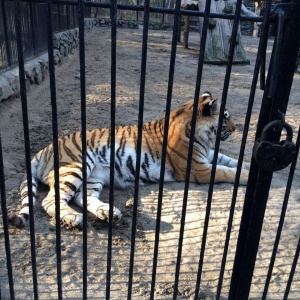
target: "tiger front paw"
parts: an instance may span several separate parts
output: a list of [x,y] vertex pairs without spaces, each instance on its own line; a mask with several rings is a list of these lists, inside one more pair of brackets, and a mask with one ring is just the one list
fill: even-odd
[[[97,210],[96,216],[101,220],[109,220],[109,205],[107,204],[105,205],[101,205]],[[122,216],[122,214],[120,210],[114,207],[113,210],[113,220],[115,221],[119,220]]]
[[82,229],[83,227],[83,215],[79,213],[75,213],[77,214],[67,214],[61,217],[61,224],[65,227],[69,229]]
[[242,168],[248,170],[250,170],[250,163],[246,162],[243,162]]
[[247,185],[249,175],[249,171],[245,169],[243,169],[241,170],[240,179],[240,185]]

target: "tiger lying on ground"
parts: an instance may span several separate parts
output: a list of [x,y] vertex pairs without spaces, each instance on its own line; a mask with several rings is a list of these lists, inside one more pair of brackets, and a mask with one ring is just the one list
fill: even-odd
[[[78,207],[83,207],[82,194],[81,132],[59,138],[59,147],[60,219],[62,224],[69,228],[82,227],[83,218],[81,213],[75,211],[68,205],[72,199]],[[110,128],[87,130],[87,210],[102,220],[107,220],[109,215],[109,204],[102,202],[99,198],[103,187],[109,185],[110,177]],[[190,178],[191,182],[207,183],[210,179],[214,152],[213,148],[215,141],[219,115],[219,106],[218,101],[214,100],[209,92],[205,92],[199,99]],[[165,181],[184,181],[185,177],[190,135],[193,104],[193,100],[171,111],[170,118],[166,162]],[[135,176],[137,135],[138,129],[137,125],[117,127],[115,133],[115,187],[120,188],[126,188],[134,182]],[[160,175],[161,156],[165,119],[145,123],[143,126],[140,182],[159,182]],[[42,206],[51,217],[55,217],[55,201],[53,155],[53,145],[50,144],[36,155],[31,161],[33,193],[33,204],[35,202],[38,180],[49,186],[49,193],[42,202]],[[235,182],[237,160],[219,153],[216,167],[215,182]],[[22,207],[18,215],[10,215],[10,223],[17,227],[23,228],[28,219],[29,215],[27,178],[20,185],[20,190],[22,202]],[[226,139],[235,129],[235,125],[230,118],[229,113],[225,110],[224,119],[225,128],[222,133],[222,138]],[[246,185],[249,172],[243,168],[241,172],[240,183]],[[113,208],[114,218],[121,218],[121,213],[119,209]]]

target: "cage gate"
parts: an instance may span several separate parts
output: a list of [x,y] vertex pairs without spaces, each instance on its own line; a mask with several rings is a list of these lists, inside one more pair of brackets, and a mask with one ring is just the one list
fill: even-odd
[[[269,170],[269,172],[259,168],[253,157],[250,172],[250,180],[247,188],[241,226],[234,266],[229,296],[230,299],[248,299],[252,275],[259,243],[260,233],[262,229],[264,214],[273,172]],[[271,121],[278,119],[278,112],[286,113],[290,90],[293,76],[292,73],[299,48],[299,39],[295,39],[295,52],[291,56],[292,61],[288,61],[284,62],[287,58],[286,54],[288,50],[284,47],[289,43],[288,33],[295,29],[299,24],[299,20],[292,20],[290,13],[294,3],[285,4],[276,7],[274,16],[277,21],[277,31],[267,81],[265,88],[261,110],[256,133],[256,140],[260,137],[264,127]],[[286,207],[291,187],[291,179],[293,176],[297,158],[293,162],[290,169],[290,177],[286,189],[280,224],[278,228],[276,239],[273,250],[267,278],[264,289],[262,299],[266,299],[271,276],[281,232]],[[278,141],[281,133],[273,131],[271,140]],[[285,76],[285,67],[291,68],[291,76]],[[299,149],[299,134],[297,140],[297,157]],[[288,287],[283,298],[287,300],[288,291]],[[299,246],[295,256],[299,256]],[[236,274],[239,273],[238,279]]]
[[[32,289],[23,291],[13,274],[20,274],[16,264],[16,256],[12,255],[11,244],[15,242],[15,232],[11,232],[8,223],[8,212],[5,182],[5,153],[1,150],[5,141],[0,139],[0,168],[1,208],[3,223],[1,230],[3,253],[0,260],[6,261],[6,272],[1,271],[0,299],[45,299],[49,298],[66,299],[133,299],[181,299],[210,297],[214,299],[251,299],[251,289],[254,270],[257,265],[257,257],[273,173],[259,168],[256,160],[252,157],[234,257],[228,288],[224,292],[224,279],[230,246],[230,241],[238,192],[239,181],[260,68],[263,79],[264,71],[263,67],[267,46],[270,23],[276,28],[276,32],[266,82],[263,82],[264,90],[255,136],[255,140],[259,139],[266,125],[271,122],[278,119],[278,111],[286,116],[300,42],[300,0],[279,4],[272,10],[272,0],[267,0],[263,17],[242,17],[241,12],[242,0],[237,0],[235,14],[221,14],[210,12],[211,0],[207,0],[204,11],[181,10],[181,0],[176,1],[175,8],[152,7],[149,0],[142,5],[118,4],[116,0],[109,2],[71,1],[11,1],[1,0],[2,20],[5,21],[5,3],[14,4],[14,19],[18,58],[20,89],[24,134],[26,166],[28,182],[30,242],[30,258],[24,268],[28,268],[29,260],[32,272],[31,277]],[[211,178],[207,192],[203,197],[206,201],[205,215],[201,222],[200,245],[197,266],[192,275],[182,271],[182,263],[185,258],[185,235],[188,220],[186,218],[189,207],[188,198],[190,194],[190,175],[194,140],[190,139],[184,188],[180,205],[180,219],[175,252],[176,256],[172,261],[172,284],[159,290],[157,281],[160,253],[167,250],[161,248],[161,236],[163,200],[164,196],[169,125],[171,106],[174,95],[174,77],[177,54],[180,16],[196,16],[203,19],[194,96],[194,107],[190,135],[194,137],[197,113],[196,108],[202,87],[205,56],[204,50],[208,36],[209,20],[213,18],[232,19],[232,31],[221,101],[220,114]],[[83,216],[82,245],[82,261],[80,266],[82,285],[72,297],[65,289],[65,263],[62,253],[66,247],[63,240],[67,235],[61,230],[59,214],[60,203],[59,194],[58,106],[52,35],[53,31],[53,7],[57,11],[61,8],[72,11],[71,18],[75,20],[74,7],[78,12],[79,41],[80,108],[82,140]],[[39,268],[41,261],[37,262],[37,235],[35,224],[31,178],[31,144],[28,114],[28,103],[25,78],[24,59],[24,27],[22,30],[21,6],[28,2],[31,4],[47,6],[47,43],[49,59],[49,74],[54,156],[56,219],[55,226],[55,243],[56,275],[51,273],[46,279],[55,278],[56,291],[52,293],[44,292],[45,278],[39,281]],[[109,222],[107,228],[107,243],[104,251],[103,247],[89,244],[87,201],[87,146],[86,141],[87,105],[86,58],[84,20],[87,8],[99,8],[110,11],[110,68],[111,155],[110,159]],[[115,278],[118,269],[114,260],[114,240],[113,207],[115,199],[114,180],[116,170],[115,141],[117,98],[117,77],[118,73],[117,58],[118,26],[117,11],[143,12],[143,25],[139,91],[138,133],[136,147],[137,151],[130,237],[130,245],[127,257],[121,258],[128,261],[128,266],[120,281],[126,278],[126,287],[116,291]],[[217,281],[211,289],[209,283],[203,284],[210,216],[213,204],[214,184],[223,119],[228,95],[236,42],[240,20],[262,21],[258,52],[254,68],[237,167],[237,174],[234,185]],[[147,280],[147,290],[139,294],[133,289],[141,280],[136,274],[136,268],[139,236],[138,216],[140,191],[139,180],[141,170],[142,132],[144,117],[149,39],[150,14],[155,12],[174,16],[165,110],[166,125],[164,131],[156,210],[154,221],[152,246],[147,250],[152,256],[151,273]],[[286,213],[299,151],[299,128],[295,146],[296,152],[291,163],[278,226],[267,274],[263,282],[264,288],[260,298],[266,299],[271,281]],[[97,273],[100,279],[95,279],[96,285],[89,278],[89,268],[92,264],[89,258],[92,249],[98,253],[98,260],[101,255],[106,256],[106,263],[103,269]],[[287,299],[293,282],[300,249],[299,238],[284,291],[277,299]],[[3,36],[8,50],[8,67],[14,64],[9,48],[9,28],[5,27]],[[187,293],[180,286],[180,280],[182,275],[194,278]],[[281,134],[280,130],[272,132],[271,141],[279,142]],[[101,292],[97,293],[97,287],[103,286]]]

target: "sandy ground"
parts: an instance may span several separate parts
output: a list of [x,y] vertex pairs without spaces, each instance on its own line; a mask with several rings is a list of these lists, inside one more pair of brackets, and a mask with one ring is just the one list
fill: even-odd
[[[87,124],[89,129],[110,125],[110,31],[106,28],[96,28],[86,33]],[[131,124],[137,122],[140,75],[140,67],[142,31],[118,29],[117,60],[117,107],[116,124]],[[156,299],[171,299],[180,226],[183,189],[183,183],[170,183],[165,185],[164,190],[161,231],[155,294]],[[158,184],[140,187],[140,199],[138,211],[136,248],[132,295],[134,299],[148,299],[150,289],[157,206]],[[190,299],[195,289],[207,197],[208,185],[190,184],[179,285],[179,299]],[[20,98],[0,103],[0,117],[6,181],[7,206],[15,211],[19,207],[18,188],[25,167]],[[202,276],[201,291],[211,295],[216,292],[233,186],[229,184],[217,184],[214,191]],[[172,32],[150,31],[149,37],[144,121],[156,119],[164,115]],[[269,290],[268,299],[282,299],[300,231],[299,219],[300,203],[300,172],[298,168],[295,175],[286,217]],[[227,105],[237,124],[237,131],[229,140],[221,144],[221,150],[234,157],[238,155],[258,43],[258,39],[244,36],[243,41],[251,65],[233,66]],[[40,206],[40,201],[45,193],[44,187],[39,194],[35,212],[37,268],[40,299],[57,299],[55,236],[53,222]],[[250,299],[260,299],[278,224],[289,168],[274,174],[250,295]],[[123,191],[115,191],[115,203],[124,215],[122,222],[114,228],[113,237],[111,299],[124,299],[127,294],[132,209],[124,205],[133,196],[133,188]],[[61,135],[80,130],[80,91],[78,50],[61,66],[56,68],[59,131]],[[90,219],[88,229],[88,299],[103,299],[105,295],[107,228],[107,224]],[[65,299],[82,299],[82,232],[70,231],[63,228],[61,234],[63,295]],[[45,82],[29,90],[28,95],[29,120],[32,155],[52,140],[49,83]],[[33,299],[29,226],[23,230],[10,228],[10,238],[16,299]],[[173,96],[174,106],[193,98],[197,68],[199,37],[197,33],[190,33],[190,50],[178,46]],[[244,196],[245,188],[240,186],[221,296],[227,298]],[[215,97],[221,98],[226,67],[205,65],[201,91],[210,90]],[[297,132],[300,115],[300,75],[295,76],[286,119]],[[244,160],[250,161],[253,142],[262,95],[262,91],[257,90]],[[0,227],[0,278],[2,298],[9,299],[2,221]],[[298,267],[288,299],[300,299],[300,276]],[[104,190],[101,199],[108,199],[108,189]],[[270,39],[268,50],[269,57],[272,43]]]

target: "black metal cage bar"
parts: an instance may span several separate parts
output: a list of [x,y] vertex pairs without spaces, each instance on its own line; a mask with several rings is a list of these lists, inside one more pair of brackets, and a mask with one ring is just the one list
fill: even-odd
[[31,166],[30,143],[30,139],[28,121],[27,99],[25,77],[24,63],[23,48],[23,44],[22,42],[23,38],[22,34],[21,15],[21,3],[17,0],[15,3],[15,21],[16,35],[18,55],[19,73],[20,81],[20,96],[22,105],[23,121],[24,136],[25,144],[25,151],[26,167],[28,186],[29,211],[30,231],[31,253],[31,261],[32,269],[33,285],[34,299],[38,299],[38,289],[37,274],[35,240],[35,228],[34,224],[33,203],[32,178]]
[[114,192],[115,163],[115,137],[116,121],[115,117],[116,111],[116,66],[117,58],[116,56],[117,30],[116,18],[117,14],[117,0],[112,0],[110,5],[111,25],[111,123],[110,152],[110,180],[109,203],[110,207],[109,212],[109,223],[108,236],[107,259],[107,265],[106,288],[106,299],[110,299],[111,277],[112,251],[113,218]]
[[180,7],[181,1],[177,0],[176,3],[174,19],[174,29],[172,39],[170,63],[168,83],[167,98],[166,103],[165,118],[164,137],[162,147],[162,155],[159,187],[158,202],[156,219],[154,252],[153,257],[152,275],[150,295],[150,299],[154,299],[155,284],[156,280],[157,262],[158,254],[159,238],[159,234],[161,218],[161,213],[163,193],[164,179],[165,174],[166,154],[167,143],[169,127],[170,113],[172,97],[173,85],[175,67],[176,53],[178,30],[178,22],[180,11]]
[[[0,136],[0,181],[1,203],[2,217],[4,233],[5,244],[6,258],[6,262],[8,274],[9,283],[10,297],[13,300],[15,299],[14,285],[12,264],[10,242],[8,227],[8,223],[6,198],[5,181],[4,170],[3,155],[2,150],[1,133]],[[0,297],[1,295],[1,289],[0,291]]]
[[81,111],[81,128],[82,150],[82,178],[83,182],[82,187],[83,218],[83,299],[87,299],[87,274],[88,266],[87,243],[87,180],[87,157],[86,122],[86,89],[85,66],[85,51],[84,18],[84,0],[79,0],[79,14],[78,18],[79,28],[79,41],[80,71]]
[[1,37],[4,36],[4,46],[1,42],[1,52],[2,62],[3,66],[11,66],[12,62],[11,61],[11,53],[9,39],[8,30],[8,26],[5,26],[5,24],[8,24],[7,18],[6,9],[4,1],[1,1],[1,8],[2,14],[0,19],[1,24],[1,28],[3,28],[3,32],[1,32]]
[[59,164],[58,141],[58,131],[57,108],[56,85],[55,75],[54,60],[53,45],[52,32],[53,34],[52,25],[52,4],[49,0],[48,9],[48,46],[49,68],[49,76],[51,96],[52,118],[52,126],[54,159],[55,181],[55,209],[56,231],[56,244],[57,266],[57,279],[58,295],[58,299],[62,299],[62,270],[61,265],[62,261],[61,254],[61,241],[60,218],[60,195],[59,172]]
[[[27,60],[47,51],[47,35],[43,34],[47,31],[47,7],[48,1],[44,1],[28,2],[20,1],[20,14],[22,35],[24,36],[23,42],[24,50],[24,60]],[[18,61],[17,50],[16,31],[14,23],[14,2],[11,0],[1,0],[1,4],[0,25],[1,23],[0,35],[1,39],[0,44],[0,71],[17,65]],[[72,5],[60,3],[53,5],[51,12],[53,20],[53,32],[59,32],[78,27],[78,3],[73,1]],[[90,17],[90,8],[85,6],[84,7],[84,17]]]
[[149,19],[149,5],[150,1],[146,0],[145,2],[144,17],[143,22],[144,26],[143,31],[142,52],[141,63],[141,78],[140,83],[139,106],[138,126],[137,147],[137,152],[135,173],[134,194],[133,214],[131,236],[131,246],[130,259],[129,270],[128,289],[127,298],[131,300],[133,277],[134,260],[135,248],[136,235],[137,217],[137,209],[138,205],[140,172],[141,161],[142,141],[142,134],[144,114],[144,106],[145,90],[146,78],[147,56],[148,41]]
[[[293,179],[296,166],[296,159],[291,165],[288,180],[284,197],[284,200],[282,206],[280,218],[277,230],[276,236],[272,253],[269,266],[268,272],[266,280],[262,297],[262,299],[266,299],[271,278],[278,248],[285,218],[289,198]],[[298,134],[296,144],[296,152],[297,152],[296,156],[298,157],[299,152],[300,140],[300,129],[299,127]]]
[[237,170],[237,176],[233,191],[232,200],[228,222],[223,254],[217,290],[216,299],[219,299],[221,294],[222,284],[225,268],[227,255],[229,244],[236,202],[238,189],[238,182],[242,164],[246,143],[250,122],[256,89],[259,73],[261,66],[263,58],[261,53],[265,53],[267,43],[269,26],[269,17],[271,6],[271,1],[269,0],[265,6],[266,10],[265,15],[266,17],[262,25],[261,37],[259,45],[258,52],[255,65],[249,98],[248,106],[244,124],[243,136],[242,138],[238,165]]
[[[243,215],[241,221],[241,229],[239,234],[237,247],[230,290],[230,299],[248,298],[250,290],[251,283],[259,242],[270,186],[272,179],[273,172],[267,171],[259,167],[253,157],[249,175],[251,179],[247,186],[243,211]],[[294,16],[287,18],[284,31],[279,26],[278,31],[282,30],[283,38],[279,35],[276,36],[270,63],[269,70],[260,112],[256,133],[256,140],[260,137],[263,129],[269,122],[277,118],[277,112],[280,111],[285,114],[292,84],[293,72],[289,73],[287,69],[295,68],[297,54],[299,50],[300,30],[300,20],[296,16],[297,12],[300,8],[300,2],[296,1],[290,5],[294,8]],[[279,141],[280,133],[276,132],[272,137],[274,141]],[[287,45],[292,46],[291,52],[287,49]],[[284,9],[284,7],[278,7],[279,11]],[[278,46],[279,43],[283,47]],[[285,54],[289,51],[289,55]],[[291,31],[294,34],[290,35]]]
[[[178,284],[179,280],[182,250],[185,222],[186,211],[187,207],[188,193],[190,174],[192,158],[193,144],[193,139],[191,139],[189,144],[189,148],[187,164],[187,168],[185,182],[184,195],[182,207],[182,214],[180,232],[179,238],[177,260],[176,264],[175,281],[173,295],[173,299],[177,299],[178,289]],[[197,111],[201,85],[204,60],[204,53],[203,49],[205,49],[206,41],[207,36],[208,22],[210,15],[210,11],[211,1],[207,0],[205,8],[205,14],[203,26],[201,42],[200,43],[200,50],[198,63],[198,67],[197,78],[194,97],[194,103],[192,119],[191,131],[190,135],[193,137],[195,134],[195,130]],[[197,295],[197,290],[194,294]]]
[[[228,60],[225,77],[222,96],[221,105],[220,110],[219,123],[217,131],[217,137],[215,145],[215,151],[213,160],[212,165],[211,180],[210,181],[207,202],[206,214],[203,231],[203,235],[200,254],[196,286],[195,299],[196,300],[198,296],[200,289],[201,278],[203,266],[205,248],[209,222],[210,212],[211,208],[213,191],[215,174],[219,148],[220,144],[220,139],[222,126],[228,91],[233,60],[235,48],[235,43],[237,36],[241,10],[242,1],[237,0],[236,4],[236,8],[235,15],[230,42],[230,46],[228,56]],[[240,170],[242,162],[242,157],[237,166]],[[239,174],[237,174],[237,181],[235,182],[235,186],[238,186]]]
[[291,269],[289,276],[289,277],[283,299],[286,300],[288,299],[288,297],[290,290],[293,279],[297,265],[300,251],[300,237],[299,237],[297,246],[294,257]]

